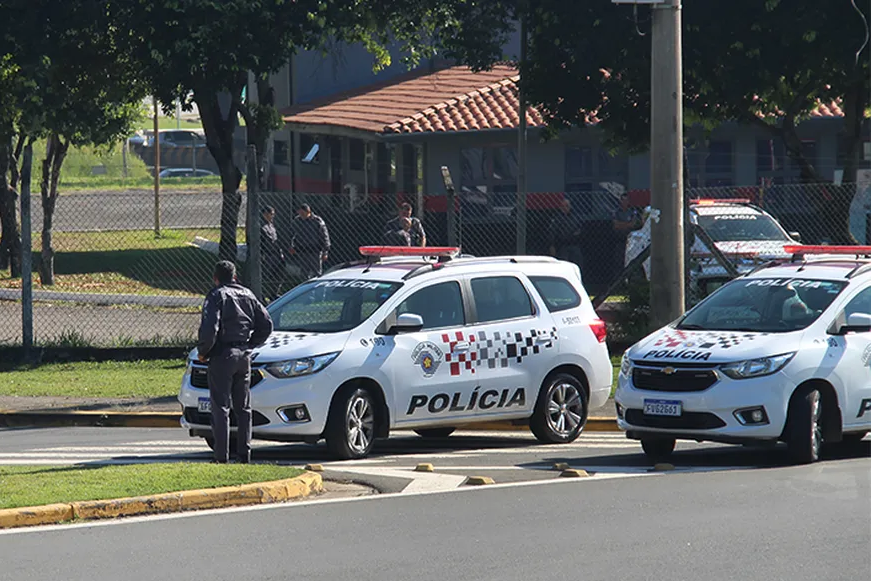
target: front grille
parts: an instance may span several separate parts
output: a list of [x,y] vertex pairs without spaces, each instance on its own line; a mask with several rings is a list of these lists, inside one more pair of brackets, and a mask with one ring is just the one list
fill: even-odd
[[[192,366],[191,373],[191,385],[196,388],[208,389],[207,367],[201,366]],[[265,371],[261,368],[252,368],[250,387],[253,388],[265,378]]]
[[[184,419],[191,424],[202,425],[211,425],[211,414],[199,412],[198,408],[190,407],[185,407],[183,413]],[[257,411],[252,411],[252,426],[262,426],[270,423],[269,419],[261,413]],[[231,426],[236,426],[237,424],[234,412],[231,409],[229,416]]]
[[714,429],[726,426],[725,422],[714,414],[706,412],[683,412],[681,416],[657,416],[645,415],[641,409],[628,409],[625,413],[625,418],[628,423],[635,426],[644,427],[670,429],[684,429],[693,430]]
[[[688,368],[668,367],[657,368],[635,367],[633,371],[633,384],[636,389],[643,390],[667,392],[693,392],[704,391],[718,381],[717,375],[713,370]],[[666,373],[667,369],[672,373]]]

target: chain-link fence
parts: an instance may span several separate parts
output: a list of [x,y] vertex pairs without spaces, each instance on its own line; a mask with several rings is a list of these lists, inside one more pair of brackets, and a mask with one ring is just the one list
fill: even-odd
[[[41,268],[43,217],[38,194],[32,201],[34,285],[34,336],[37,344],[129,346],[136,345],[190,344],[195,336],[203,295],[209,290],[220,239],[222,196],[216,191],[161,192],[158,213],[152,192],[98,192],[61,194],[53,220],[54,280],[50,286]],[[261,240],[262,285],[267,297],[285,291],[306,278],[313,264],[310,251],[326,250],[323,269],[360,258],[359,246],[386,243],[385,230],[403,202],[410,202],[425,231],[427,246],[458,245],[470,255],[553,254],[580,264],[587,290],[601,303],[626,305],[632,324],[643,325],[647,278],[642,267],[627,273],[626,268],[649,244],[648,193],[630,191],[625,198],[608,192],[529,193],[526,216],[525,248],[518,248],[518,217],[513,195],[479,200],[444,195],[324,194],[259,193],[259,209],[274,208],[275,244]],[[751,219],[696,220],[718,251],[714,252],[691,243],[688,255],[688,295],[691,303],[738,272],[745,272],[774,253],[760,239],[782,247],[792,236],[806,243],[871,241],[871,195],[853,185],[820,184],[686,190],[686,200],[741,199],[760,207],[777,220]],[[8,269],[0,271],[0,343],[21,344],[21,278],[11,278]],[[329,249],[316,247],[314,234],[295,233],[294,216],[303,203],[322,219],[329,236]],[[236,233],[240,273],[246,273],[246,195],[242,193]],[[265,218],[257,216],[256,225],[261,228]]]

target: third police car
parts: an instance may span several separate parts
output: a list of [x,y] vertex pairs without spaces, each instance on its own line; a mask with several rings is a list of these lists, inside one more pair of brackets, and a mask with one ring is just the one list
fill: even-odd
[[[457,258],[457,248],[361,247],[368,259],[341,267],[297,287],[268,306],[276,328],[266,344],[254,351],[251,395],[254,439],[316,442],[324,438],[330,450],[339,458],[362,458],[372,450],[373,441],[400,427],[414,429],[423,437],[447,436],[458,426],[494,420],[528,419],[534,435],[543,442],[570,442],[577,438],[586,423],[588,409],[603,406],[609,395],[613,371],[605,342],[605,324],[596,317],[576,266],[547,257]],[[212,444],[205,368],[192,352],[179,397],[183,407],[183,425]]]
[[623,357],[615,400],[619,425],[631,439],[639,439],[645,452],[653,458],[663,458],[673,451],[676,439],[738,443],[786,442],[795,462],[817,461],[822,443],[858,442],[871,428],[871,258],[871,247],[817,247],[793,245],[784,249],[794,255],[790,261],[764,267],[726,284],[675,322],[635,344]]

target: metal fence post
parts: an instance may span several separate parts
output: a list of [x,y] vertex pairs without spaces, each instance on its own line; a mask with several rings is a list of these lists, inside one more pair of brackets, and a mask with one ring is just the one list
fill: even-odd
[[20,192],[21,214],[22,264],[22,332],[24,359],[29,361],[33,344],[33,299],[32,276],[32,234],[31,211],[31,194],[32,144],[28,142],[24,150]]
[[253,144],[247,147],[247,226],[246,230],[247,256],[246,270],[249,278],[249,287],[261,303],[264,299],[262,289],[262,274],[259,221],[260,217],[259,200],[259,181],[256,148]]
[[446,200],[447,204],[446,211],[446,216],[447,242],[449,246],[456,246],[458,241],[457,230],[456,201],[456,193],[450,172],[448,166],[442,166],[441,171],[446,191]]

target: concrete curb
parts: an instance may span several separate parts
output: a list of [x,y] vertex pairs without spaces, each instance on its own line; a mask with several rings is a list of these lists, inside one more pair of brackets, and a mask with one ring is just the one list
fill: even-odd
[[[181,415],[177,413],[145,412],[107,412],[85,411],[57,412],[0,410],[0,427],[10,428],[15,427],[125,427],[152,428],[176,428],[180,426]],[[479,423],[466,426],[458,426],[458,430],[471,431],[504,431],[508,432],[525,431],[529,429],[526,424],[505,421]],[[591,417],[587,421],[584,431],[591,432],[619,432],[615,418]]]
[[75,502],[0,510],[0,529],[63,523],[76,519],[89,520],[185,511],[190,510],[273,503],[304,497],[323,491],[323,481],[320,474],[307,472],[297,477],[275,481],[221,488],[194,490],[120,499]]

